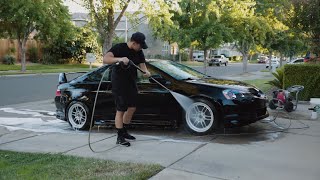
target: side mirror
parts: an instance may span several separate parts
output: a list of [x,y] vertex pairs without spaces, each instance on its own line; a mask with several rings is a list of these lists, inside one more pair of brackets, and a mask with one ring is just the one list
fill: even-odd
[[167,80],[166,82],[166,78],[165,80],[161,75],[156,74],[158,75],[153,75],[150,77],[149,78],[149,82],[153,83],[157,83],[152,79],[154,79],[164,85],[165,83],[166,85]]
[[67,79],[65,73],[60,73],[59,76],[59,81],[58,79],[59,84],[67,83]]

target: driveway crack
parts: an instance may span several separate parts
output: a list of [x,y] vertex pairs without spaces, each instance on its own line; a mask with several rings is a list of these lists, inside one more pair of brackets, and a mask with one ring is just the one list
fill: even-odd
[[187,154],[177,160],[166,167],[167,168],[178,162],[188,156],[196,151],[201,148],[208,144],[209,143],[203,143],[205,144],[201,144],[198,146],[193,150]]

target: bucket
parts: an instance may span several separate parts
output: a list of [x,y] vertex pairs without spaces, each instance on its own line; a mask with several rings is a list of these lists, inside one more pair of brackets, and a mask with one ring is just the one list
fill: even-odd
[[311,114],[311,119],[317,119],[317,112],[316,111],[312,111]]

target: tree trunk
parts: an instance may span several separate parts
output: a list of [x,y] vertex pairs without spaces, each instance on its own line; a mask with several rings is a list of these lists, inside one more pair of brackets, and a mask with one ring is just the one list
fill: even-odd
[[204,49],[204,74],[206,75],[207,74],[206,69],[207,71],[207,60],[206,56],[207,52],[207,49]]
[[283,55],[284,54],[280,53],[280,67],[282,67]]
[[248,59],[248,53],[244,53],[243,56],[243,73],[247,73],[247,69]]
[[114,34],[113,31],[109,33],[108,32],[104,39],[103,46],[103,55],[105,55],[112,46],[112,42]]
[[193,48],[194,47],[190,46],[189,51],[189,60],[193,60],[191,61],[195,60],[193,58]]
[[269,54],[269,70],[271,70],[272,69],[271,64],[272,55],[272,51],[270,51]]
[[22,39],[18,39],[19,50],[19,54],[21,58],[21,72],[26,72],[26,47],[25,47],[27,39],[26,41],[26,39],[20,40]]
[[179,49],[179,62],[181,65],[182,61],[181,63],[182,59],[181,54],[182,52],[180,48]]

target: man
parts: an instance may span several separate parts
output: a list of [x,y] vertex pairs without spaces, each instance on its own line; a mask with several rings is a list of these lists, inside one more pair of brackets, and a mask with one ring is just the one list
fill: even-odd
[[137,93],[137,87],[136,83],[137,73],[137,69],[133,66],[129,64],[129,60],[130,60],[137,65],[145,72],[144,76],[149,77],[150,73],[147,69],[145,62],[145,58],[142,49],[147,49],[148,47],[145,41],[145,35],[139,32],[135,32],[132,36],[129,42],[125,43],[119,43],[114,46],[104,55],[103,62],[107,64],[122,63],[126,66],[117,65],[119,66],[113,66],[111,74],[112,88],[112,92],[114,96],[115,100],[116,107],[115,126],[117,130],[118,137],[117,138],[117,144],[123,145],[128,147],[131,144],[125,139],[131,140],[135,140],[135,137],[129,134],[126,127],[128,126],[136,109]]

